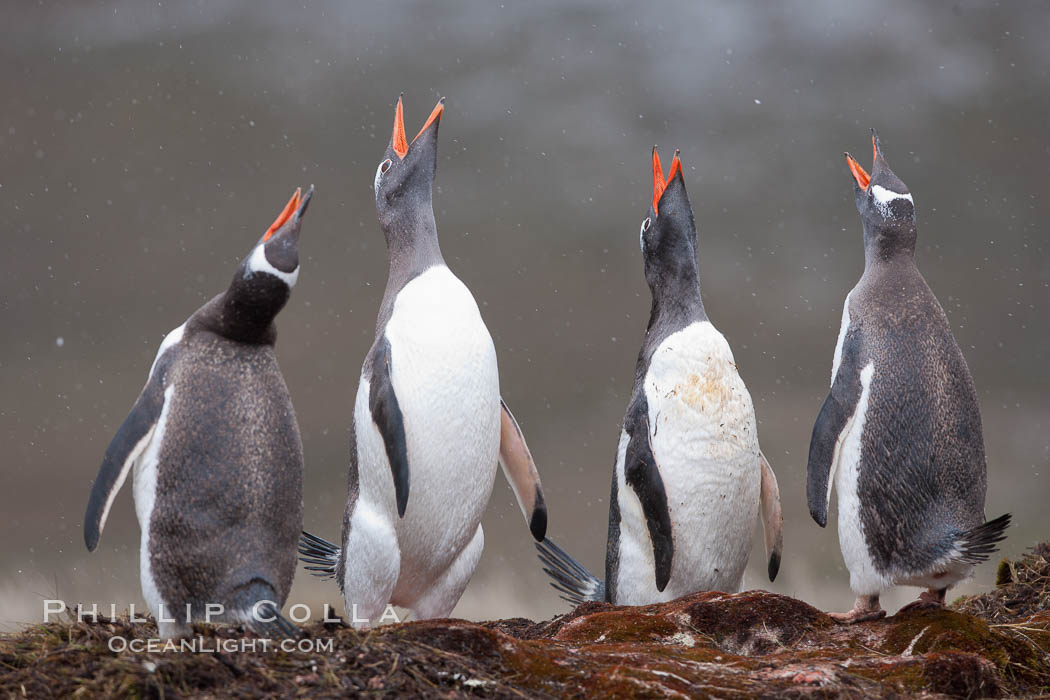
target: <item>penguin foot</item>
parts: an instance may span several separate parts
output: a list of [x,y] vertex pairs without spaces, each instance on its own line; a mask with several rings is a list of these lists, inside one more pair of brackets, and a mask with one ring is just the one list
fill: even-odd
[[885,610],[881,608],[879,601],[879,596],[859,596],[856,600],[854,607],[849,612],[843,613],[829,612],[828,614],[832,619],[841,624],[853,624],[866,621],[876,620],[884,618],[887,614]]
[[920,594],[918,600],[912,602],[899,609],[898,613],[916,610],[924,610],[939,609],[944,607],[945,597],[947,588],[941,589],[929,589]]
[[832,619],[841,624],[853,624],[861,622],[877,620],[886,617],[886,611],[880,608],[879,610],[869,611],[859,611],[855,609],[845,613],[829,612],[828,614]]

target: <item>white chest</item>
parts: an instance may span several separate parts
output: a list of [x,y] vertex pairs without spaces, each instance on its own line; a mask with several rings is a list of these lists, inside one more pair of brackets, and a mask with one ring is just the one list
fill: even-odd
[[655,589],[652,548],[639,500],[625,481],[623,460],[627,437],[622,435],[617,467],[621,521],[620,566],[617,587],[618,604],[639,604],[665,600],[699,590],[737,591],[746,565],[758,510],[760,478],[760,459],[753,406],[749,393],[739,376],[727,341],[709,322],[699,322],[668,337],[653,354],[644,387],[648,405],[650,445],[667,493],[675,548],[670,581],[662,593]]
[[397,297],[385,332],[391,346],[392,375],[396,392],[403,411],[428,407],[441,413],[449,410],[450,405],[461,401],[466,410],[480,408],[479,404],[498,406],[498,376],[494,346],[474,299],[467,287],[444,265],[431,268],[407,284]]
[[[499,379],[494,345],[468,288],[444,266],[433,267],[413,280],[399,293],[385,331],[390,344],[392,382],[403,418],[411,482],[408,507],[404,518],[390,517],[399,534],[402,573],[426,578],[429,569],[442,567],[473,538],[489,498],[497,466],[500,432]],[[360,420],[368,411],[367,395],[358,395],[357,408],[362,497],[374,503],[384,512],[393,512],[393,487],[383,442],[373,423]],[[367,392],[368,382],[362,381],[362,391]]]

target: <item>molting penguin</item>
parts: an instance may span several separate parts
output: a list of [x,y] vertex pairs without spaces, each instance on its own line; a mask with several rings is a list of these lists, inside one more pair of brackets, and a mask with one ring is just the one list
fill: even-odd
[[238,268],[228,289],[201,307],[163,340],[143,390],[107,449],[88,502],[84,530],[87,549],[94,551],[118,490],[134,468],[134,499],[141,530],[140,569],[142,592],[164,638],[189,635],[189,621],[205,620],[247,624],[262,636],[287,636],[296,628],[279,614],[291,586],[296,564],[296,544],[302,524],[302,445],[293,407],[275,356],[275,317],[286,303],[299,274],[298,242],[302,220],[314,190],[302,196],[297,192]]
[[404,132],[402,100],[397,99],[393,136],[373,179],[377,210],[389,252],[389,277],[378,318],[375,339],[362,368],[351,431],[349,489],[340,547],[305,532],[299,549],[309,570],[338,581],[355,626],[378,622],[388,603],[411,609],[417,619],[447,616],[458,602],[478,563],[485,542],[480,522],[492,490],[497,462],[501,463],[535,539],[544,538],[547,516],[538,473],[516,422],[501,399],[494,346],[471,292],[446,266],[439,247],[431,191],[437,163],[437,135],[445,100],[439,102],[411,144]]
[[570,603],[601,599],[616,604],[638,605],[664,601],[700,590],[740,591],[755,523],[760,511],[765,529],[769,577],[772,582],[779,568],[782,548],[782,521],[777,480],[759,448],[753,402],[739,374],[728,342],[709,320],[700,295],[697,233],[677,151],[665,181],[656,147],[653,148],[653,201],[639,232],[646,279],[653,297],[647,333],[637,361],[634,389],[623,423],[612,482],[605,582],[592,575],[550,539],[536,545],[554,585]]
[[844,623],[884,617],[879,601],[880,592],[899,584],[929,588],[910,607],[941,606],[948,588],[971,575],[975,564],[989,557],[1010,521],[1009,514],[985,523],[986,463],[978,401],[967,364],[952,334],[945,313],[915,265],[916,226],[913,198],[905,184],[889,169],[873,129],[873,168],[870,175],[847,153],[846,160],[853,177],[855,199],[863,227],[865,267],[859,282],[846,297],[833,363],[831,388],[814,425],[808,460],[807,498],[811,516],[823,528],[826,524],[833,483],[838,491],[840,545],[857,600],[852,612],[831,615]]

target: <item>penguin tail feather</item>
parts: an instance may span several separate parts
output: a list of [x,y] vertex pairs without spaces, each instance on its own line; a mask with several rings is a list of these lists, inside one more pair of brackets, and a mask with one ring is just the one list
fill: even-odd
[[604,601],[606,596],[605,582],[593,575],[575,559],[550,539],[545,538],[540,542],[534,543],[538,552],[538,557],[544,565],[543,570],[553,579],[550,585],[561,593],[560,598],[577,606],[586,601]]
[[986,561],[998,548],[996,544],[1006,539],[1005,531],[1011,523],[1011,514],[1008,513],[965,532],[961,533],[956,540],[956,545],[960,553],[958,558],[965,562],[974,564]]
[[316,536],[304,530],[301,535],[298,548],[300,560],[307,566],[303,567],[315,576],[324,579],[335,579],[340,551],[338,546],[322,538]]
[[279,609],[268,601],[258,605],[254,613],[249,613],[246,624],[258,637],[268,639],[293,638],[297,636],[299,632],[297,626],[282,615]]

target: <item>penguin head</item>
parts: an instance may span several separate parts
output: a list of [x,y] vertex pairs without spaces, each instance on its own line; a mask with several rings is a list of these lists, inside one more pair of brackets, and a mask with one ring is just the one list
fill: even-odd
[[438,129],[444,108],[445,97],[441,98],[412,142],[407,141],[403,118],[402,99],[400,95],[396,104],[392,136],[383,159],[378,165],[374,180],[374,188],[378,218],[385,231],[401,217],[418,215],[425,211],[432,217],[432,185],[436,173]]
[[870,240],[886,252],[908,249],[914,250],[915,234],[915,212],[913,198],[908,188],[889,167],[885,159],[877,133],[872,129],[873,166],[870,174],[848,153],[844,154],[854,181],[855,202],[864,227],[866,241]]
[[697,234],[692,209],[685,187],[679,151],[675,151],[668,174],[665,179],[656,145],[652,151],[653,192],[650,208],[640,228],[640,246],[645,265],[646,278],[652,290],[675,287],[682,282],[698,285]]
[[298,187],[283,209],[239,266],[225,296],[225,303],[231,315],[223,319],[225,325],[245,328],[265,322],[266,326],[286,303],[297,280],[299,272],[298,241],[303,217],[313,196],[314,189],[312,185],[304,196]]

